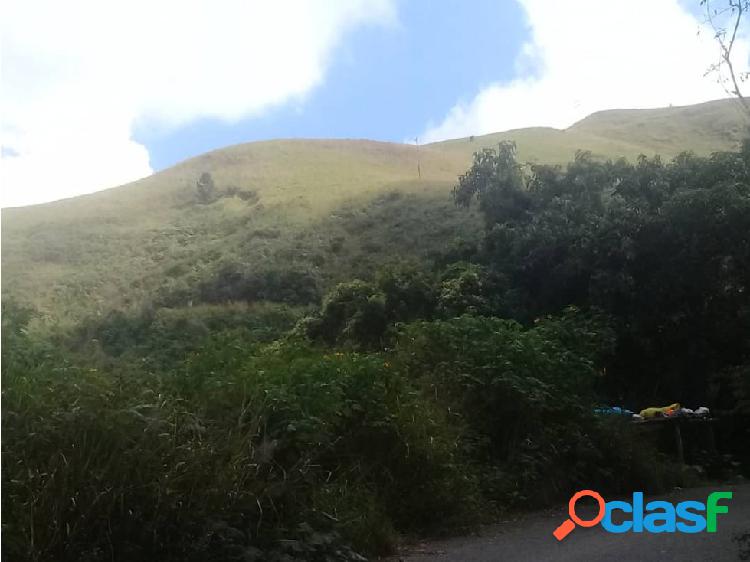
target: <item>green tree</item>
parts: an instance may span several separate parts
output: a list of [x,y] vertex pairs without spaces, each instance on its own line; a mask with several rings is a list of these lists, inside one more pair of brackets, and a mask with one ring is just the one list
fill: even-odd
[[468,207],[475,196],[479,201],[479,206],[488,224],[511,222],[523,222],[528,220],[531,209],[531,198],[526,190],[521,166],[516,161],[516,144],[510,141],[502,141],[497,150],[488,148],[475,153],[472,167],[464,174],[460,176],[453,192],[456,203],[463,206]]
[[[459,180],[457,203],[466,204],[476,194],[488,228],[477,259],[486,265],[490,273],[508,281],[499,290],[498,302],[515,304],[504,309],[524,323],[571,305],[600,308],[617,318],[618,346],[609,371],[612,392],[638,401],[669,400],[704,401],[707,397],[710,374],[747,362],[750,355],[750,258],[746,235],[750,230],[750,160],[747,141],[739,152],[717,153],[707,158],[684,153],[668,163],[641,155],[636,164],[598,160],[581,151],[569,166],[533,166],[525,178],[526,189],[522,188],[520,170],[509,151],[478,154],[472,169]],[[480,205],[487,193],[521,193],[518,197],[490,196],[495,205]],[[452,282],[453,293],[472,295],[471,285]],[[518,214],[520,197],[529,212]]]
[[388,323],[386,313],[386,295],[374,285],[360,280],[338,284],[324,299],[319,314],[303,321],[303,329],[311,339],[322,341],[330,345],[339,345],[370,349],[382,347]]
[[209,172],[203,172],[196,183],[196,187],[198,198],[201,203],[207,204],[213,202],[216,198],[216,190],[213,178]]
[[432,317],[436,304],[436,292],[433,281],[427,273],[417,267],[403,266],[386,268],[377,275],[377,284],[385,299],[385,313],[389,323],[412,321],[418,319],[428,319]]

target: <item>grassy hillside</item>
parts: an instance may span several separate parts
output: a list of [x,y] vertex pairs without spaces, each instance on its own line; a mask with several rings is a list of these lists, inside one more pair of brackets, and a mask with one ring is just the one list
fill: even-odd
[[[470,165],[472,152],[506,139],[517,141],[520,161],[564,163],[580,148],[602,157],[635,157],[641,153],[673,156],[684,149],[703,154],[735,147],[742,133],[742,117],[731,99],[682,108],[608,111],[594,114],[566,130],[531,128],[419,146],[358,140],[280,140],[232,146],[193,158],[138,182],[89,195],[37,206],[2,210],[2,268],[3,294],[31,304],[50,318],[70,322],[116,308],[137,307],[148,301],[175,306],[185,305],[195,298],[194,289],[229,263],[246,271],[268,272],[294,270],[323,290],[335,281],[371,274],[374,266],[400,258],[420,260],[461,238],[473,240],[481,226],[475,214],[454,207],[449,193],[458,175]],[[202,172],[210,172],[222,197],[210,204],[199,204],[194,187]]]

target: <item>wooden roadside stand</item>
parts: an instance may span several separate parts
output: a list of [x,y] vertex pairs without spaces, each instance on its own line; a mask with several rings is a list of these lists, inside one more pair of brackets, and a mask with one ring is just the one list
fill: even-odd
[[665,432],[673,432],[675,455],[681,464],[685,464],[685,445],[683,433],[687,433],[690,450],[700,449],[712,453],[716,453],[715,436],[714,430],[717,419],[711,416],[689,415],[682,415],[676,414],[674,415],[632,421],[634,425],[646,432],[663,436]]

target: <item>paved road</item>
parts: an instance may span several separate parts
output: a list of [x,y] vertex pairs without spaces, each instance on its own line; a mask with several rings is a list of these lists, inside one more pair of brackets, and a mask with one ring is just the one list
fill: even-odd
[[[722,485],[681,490],[655,498],[675,502],[690,500],[704,501],[711,491],[733,491],[733,499],[726,501],[730,512],[718,516],[717,533],[682,534],[678,533],[659,534],[643,533],[609,534],[599,526],[592,528],[577,528],[560,543],[552,536],[552,532],[567,516],[567,507],[529,515],[514,521],[486,527],[478,536],[459,538],[414,545],[403,553],[399,559],[410,562],[466,562],[525,561],[544,562],[548,561],[665,562],[714,562],[739,560],[740,545],[732,538],[740,533],[750,533],[750,484]],[[579,510],[579,517],[586,518],[586,510]]]

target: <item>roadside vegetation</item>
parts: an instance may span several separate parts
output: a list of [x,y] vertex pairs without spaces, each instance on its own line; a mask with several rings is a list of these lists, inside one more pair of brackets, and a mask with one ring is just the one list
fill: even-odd
[[[668,162],[655,157],[612,161],[582,151],[567,165],[520,165],[512,142],[479,151],[454,188],[455,214],[473,210],[473,235],[401,263],[394,261],[334,284],[289,261],[256,262],[224,256],[221,267],[173,286],[166,285],[138,305],[101,315],[89,315],[72,325],[34,321],[39,312],[10,298],[3,302],[3,556],[13,560],[350,560],[391,551],[398,534],[464,530],[507,510],[550,504],[585,486],[604,492],[657,491],[684,482],[684,471],[635,434],[627,419],[596,416],[596,406],[613,403],[634,409],[660,403],[707,404],[731,422],[723,447],[750,468],[746,456],[750,386],[750,145],[704,157],[685,152]],[[217,187],[204,176],[200,195],[209,206]],[[383,199],[384,215],[393,216],[401,195]],[[371,240],[388,246],[372,252],[396,252],[398,240]],[[348,240],[327,240],[334,256]]]

